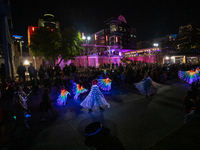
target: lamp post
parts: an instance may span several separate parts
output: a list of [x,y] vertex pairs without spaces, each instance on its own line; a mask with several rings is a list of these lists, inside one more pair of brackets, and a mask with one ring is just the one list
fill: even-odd
[[110,63],[109,71],[111,67],[110,54],[110,46],[108,46],[109,58],[109,65]]
[[85,47],[86,50],[87,56],[87,69],[88,67],[88,51],[87,44],[91,38],[88,36],[87,39],[84,35],[82,38],[85,42],[86,46],[85,45],[86,49]]

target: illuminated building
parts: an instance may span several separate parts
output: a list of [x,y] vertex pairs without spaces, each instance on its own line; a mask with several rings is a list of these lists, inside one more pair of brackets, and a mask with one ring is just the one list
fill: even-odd
[[50,14],[44,14],[43,18],[38,20],[38,26],[41,27],[45,27],[53,29],[57,29],[60,30],[60,25],[58,21],[55,21],[54,15]]
[[[136,29],[128,25],[125,19],[121,14],[118,18],[114,17],[107,20],[103,23],[104,25],[104,29],[100,30],[101,31],[96,32],[89,37],[91,37],[90,44],[108,46],[115,46],[116,48],[112,50],[111,49],[111,53],[114,53],[114,55],[121,55],[125,48],[126,52],[128,50],[132,50],[136,49]],[[102,47],[100,51],[104,51],[108,49]]]
[[10,5],[9,0],[1,0],[0,3],[0,64],[5,64],[5,73],[6,77],[10,77],[14,78],[14,61],[13,63],[14,57],[14,42],[12,38],[13,31],[13,27],[11,15],[10,10]]

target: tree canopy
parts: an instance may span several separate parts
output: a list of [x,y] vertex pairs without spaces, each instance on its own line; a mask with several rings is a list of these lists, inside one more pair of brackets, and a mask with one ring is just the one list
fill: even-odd
[[76,31],[73,27],[68,27],[70,28],[65,28],[62,34],[62,47],[60,49],[60,53],[59,57],[62,59],[60,61],[64,60],[65,61],[72,59],[77,56],[80,55],[80,54],[83,49],[82,44],[81,46],[82,40],[80,32]]
[[80,32],[76,31],[73,27],[65,28],[62,34],[57,30],[52,31],[50,28],[47,28],[41,27],[37,29],[36,29],[34,33],[31,37],[30,39],[30,43],[28,46],[30,49],[33,56],[41,58],[44,57],[45,60],[54,60],[54,61],[59,58],[61,58],[59,64],[62,60],[66,61],[75,57],[78,56],[83,49],[81,45],[81,43],[82,41]]

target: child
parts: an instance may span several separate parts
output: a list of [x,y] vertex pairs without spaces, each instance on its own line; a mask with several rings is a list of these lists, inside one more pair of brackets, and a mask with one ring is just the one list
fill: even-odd
[[70,94],[69,92],[65,90],[64,86],[62,86],[61,92],[57,100],[57,101],[59,105],[63,105],[63,106],[67,104],[67,101],[66,103],[67,99],[67,95]]

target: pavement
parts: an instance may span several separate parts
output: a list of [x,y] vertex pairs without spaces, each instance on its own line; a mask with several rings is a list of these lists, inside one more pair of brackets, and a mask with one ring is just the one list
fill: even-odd
[[23,128],[19,128],[16,134],[20,138],[10,139],[9,136],[9,129],[11,128],[12,114],[9,107],[12,103],[9,101],[2,101],[2,107],[6,108],[4,111],[9,119],[6,123],[6,130],[4,138],[4,145],[7,149],[34,150],[88,150],[92,149],[85,146],[84,143],[84,130],[86,126],[92,122],[97,121],[101,122],[103,125],[111,130],[111,134],[117,136],[127,150],[138,149],[144,149],[148,148],[165,137],[170,133],[183,125],[185,112],[181,107],[183,99],[189,87],[189,85],[179,79],[173,79],[167,81],[159,92],[151,97],[147,98],[139,93],[139,92],[134,86],[116,87],[109,93],[104,93],[107,101],[111,107],[109,108],[104,107],[105,111],[95,110],[92,112],[88,112],[88,110],[80,106],[81,100],[75,100],[72,98],[68,98],[68,104],[64,106],[58,106],[56,100],[59,94],[56,94],[56,90],[54,86],[52,89],[51,98],[53,101],[53,108],[58,115],[59,116],[54,117],[49,110],[49,112],[45,114],[46,121],[41,122],[40,119],[41,114],[38,110],[41,97],[44,88],[40,88],[40,95],[35,95],[31,94],[28,100],[28,105],[31,112],[31,117],[27,118],[27,121],[32,129],[26,133]]

